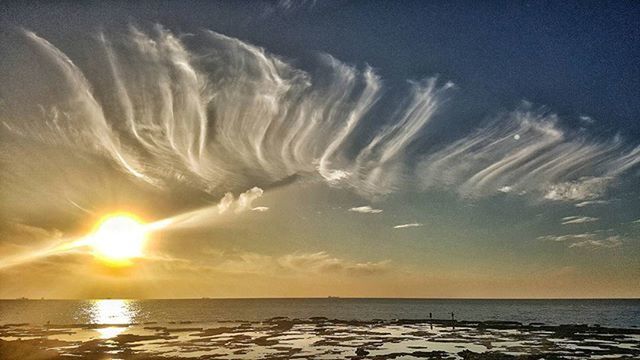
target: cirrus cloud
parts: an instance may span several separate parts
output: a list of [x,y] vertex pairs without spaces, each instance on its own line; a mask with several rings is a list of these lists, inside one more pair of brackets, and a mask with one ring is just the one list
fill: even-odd
[[563,218],[562,219],[562,225],[575,224],[580,224],[598,221],[599,219],[600,218],[585,216],[568,216]]
[[220,271],[234,273],[244,273],[289,275],[338,274],[351,276],[379,274],[390,270],[390,260],[385,260],[374,262],[357,262],[332,256],[324,251],[310,253],[298,252],[282,255],[277,257],[250,252],[241,252],[221,255],[227,259],[214,267]]
[[377,209],[373,208],[370,206],[361,206],[359,207],[353,207],[348,210],[348,211],[353,212],[369,214],[378,214],[383,212],[383,210],[381,209]]
[[623,243],[623,239],[619,236],[611,236],[604,239],[595,240],[593,239],[589,239],[582,241],[576,242],[569,245],[570,248],[613,248],[620,247]]
[[394,229],[400,229],[416,227],[421,227],[424,225],[420,223],[407,223],[405,224],[401,224],[393,226]]

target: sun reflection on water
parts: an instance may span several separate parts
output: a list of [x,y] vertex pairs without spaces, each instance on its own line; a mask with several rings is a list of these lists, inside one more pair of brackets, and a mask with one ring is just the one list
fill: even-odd
[[115,337],[123,332],[128,328],[126,327],[108,327],[104,328],[94,329],[99,333],[99,337],[102,339],[110,339],[114,337]]
[[96,324],[107,324],[111,325],[116,324],[121,325],[130,324],[135,316],[135,310],[130,300],[113,300],[109,299],[107,300],[96,300],[92,302],[90,310],[91,323]]
[[[131,301],[127,300],[93,300],[90,306],[89,311],[90,320],[92,324],[111,325],[127,325],[132,323],[136,315],[136,310]],[[108,327],[95,329],[99,334],[100,338],[105,339],[113,338],[126,330],[128,326],[110,326]]]

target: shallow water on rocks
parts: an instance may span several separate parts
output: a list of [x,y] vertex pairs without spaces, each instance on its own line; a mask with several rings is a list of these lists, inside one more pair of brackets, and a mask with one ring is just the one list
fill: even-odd
[[172,359],[192,358],[197,359],[374,359],[446,359],[489,358],[497,354],[508,355],[536,354],[549,357],[572,359],[631,358],[640,356],[640,337],[637,330],[608,329],[597,327],[558,327],[548,326],[543,330],[527,325],[459,322],[455,323],[401,320],[364,322],[321,319],[307,320],[293,320],[278,318],[259,322],[229,322],[174,324],[91,325],[39,325],[17,324],[0,326],[0,357],[4,359],[18,358],[11,355],[24,353],[41,354],[40,359],[73,357],[123,359],[163,358]]

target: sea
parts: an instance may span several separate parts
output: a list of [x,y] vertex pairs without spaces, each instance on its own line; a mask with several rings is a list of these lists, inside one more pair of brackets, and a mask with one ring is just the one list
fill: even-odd
[[0,321],[2,325],[24,323],[37,325],[48,324],[117,324],[121,325],[151,323],[201,323],[225,321],[260,321],[276,317],[287,317],[293,319],[307,319],[313,317],[325,317],[330,319],[357,320],[427,319],[430,315],[435,319],[451,319],[452,315],[457,320],[480,321],[517,321],[525,324],[542,323],[550,325],[573,324],[583,324],[622,328],[640,328],[640,299],[566,299],[550,300],[414,299],[297,298],[293,299],[190,299],[138,300],[116,299],[84,300],[0,300]]

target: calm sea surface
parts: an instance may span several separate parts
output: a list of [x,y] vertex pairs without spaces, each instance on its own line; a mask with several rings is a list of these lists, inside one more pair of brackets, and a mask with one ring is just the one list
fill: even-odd
[[449,319],[453,311],[457,320],[506,320],[526,323],[541,322],[548,324],[599,324],[603,326],[633,328],[640,328],[640,299],[630,300],[477,300],[403,299],[328,299],[208,299],[172,300],[0,300],[0,324],[20,323],[43,324],[47,322],[54,324],[126,324],[150,322],[166,323],[171,322],[193,322],[202,323],[229,320],[256,321],[278,316],[294,318],[305,318],[320,316],[336,319],[370,320],[375,319],[427,319],[431,312],[436,319]]

